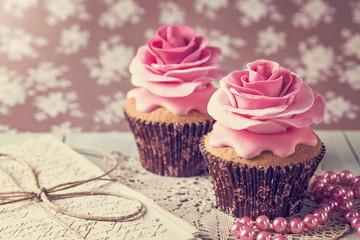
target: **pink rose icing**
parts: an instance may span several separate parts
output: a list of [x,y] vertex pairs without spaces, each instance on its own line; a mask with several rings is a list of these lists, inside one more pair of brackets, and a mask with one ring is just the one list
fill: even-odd
[[[209,46],[207,37],[200,35],[196,35],[194,29],[188,26],[182,25],[165,25],[158,29],[155,36],[150,39],[147,44],[139,48],[137,54],[130,64],[130,71],[132,75],[132,84],[138,87],[144,88],[148,91],[139,90],[131,91],[127,98],[136,98],[137,101],[141,101],[138,106],[145,104],[147,107],[141,110],[148,111],[158,106],[162,106],[177,114],[184,115],[189,111],[189,105],[193,105],[193,109],[201,109],[197,106],[201,103],[205,106],[200,108],[207,113],[206,108],[210,95],[206,94],[211,90],[216,91],[211,85],[212,81],[217,80],[224,76],[224,72],[217,63],[221,52],[220,48]],[[183,98],[184,109],[179,110],[179,104],[175,107],[171,104],[175,101],[166,98],[178,98],[175,102],[180,102],[179,98]],[[194,100],[195,92],[202,96],[194,102],[185,98],[189,97]],[[205,91],[205,93],[200,92]]]
[[[217,122],[210,140],[210,144],[215,147],[229,146],[234,147],[238,154],[245,158],[251,158],[257,155],[260,151],[270,150],[280,157],[284,157],[293,153],[294,146],[300,143],[312,146],[317,145],[316,136],[309,130],[308,126],[313,123],[319,123],[324,119],[325,101],[323,97],[313,90],[296,75],[289,70],[280,66],[275,62],[267,60],[258,60],[248,64],[248,70],[236,71],[229,74],[220,81],[220,87],[211,98],[208,105],[208,112]],[[221,133],[225,126],[231,134],[238,135],[252,135],[252,139],[257,138],[258,140],[246,144],[252,144],[252,147],[246,146],[243,141],[230,141],[220,140],[225,137]],[[274,136],[286,136],[288,141],[276,141]],[[309,132],[306,134],[296,134],[300,131],[295,129],[303,128],[301,131]],[[265,139],[268,139],[268,143],[264,144]],[[292,149],[290,152],[284,149]]]

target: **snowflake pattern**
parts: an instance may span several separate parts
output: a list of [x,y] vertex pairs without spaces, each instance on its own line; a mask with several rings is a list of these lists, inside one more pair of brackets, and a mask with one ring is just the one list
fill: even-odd
[[52,92],[44,96],[40,95],[35,98],[34,105],[40,110],[33,115],[37,121],[43,121],[49,118],[54,118],[61,114],[69,113],[69,116],[79,118],[83,117],[83,113],[79,108],[79,104],[77,103],[78,97],[76,92],[69,92],[65,94],[59,91],[57,92]]
[[323,23],[329,24],[333,21],[333,17],[335,13],[335,9],[323,0],[296,0],[297,4],[301,7],[300,11],[295,13],[292,21],[294,26],[299,27],[306,29],[312,28],[317,26],[321,22],[325,22]]
[[5,53],[10,61],[20,61],[24,59],[24,57],[37,58],[39,54],[35,47],[42,47],[47,45],[48,43],[47,39],[40,37],[36,37],[29,33],[25,32],[25,30],[18,28],[12,29],[9,27],[4,25],[0,25],[0,53]]
[[[2,19],[0,26],[0,100],[1,132],[28,131],[76,132],[83,131],[125,130],[128,125],[123,119],[121,108],[126,101],[126,92],[131,88],[129,66],[139,46],[143,45],[152,37],[159,26],[165,24],[186,24],[195,28],[198,34],[206,35],[211,45],[220,47],[222,51],[220,63],[228,72],[246,68],[246,63],[259,58],[265,58],[276,61],[290,69],[328,99],[325,122],[313,128],[358,129],[360,76],[360,6],[360,1],[292,0],[283,5],[274,0],[206,0],[184,1],[164,0],[151,4],[138,0],[101,0],[97,1],[75,0],[2,0],[0,4],[0,12]],[[26,112],[27,124],[11,120],[13,117],[19,119]],[[85,121],[78,121],[80,117]],[[218,87],[218,83],[212,83]]]
[[58,125],[53,125],[51,128],[51,132],[54,133],[59,133],[64,134],[68,133],[81,132],[82,130],[82,128],[80,127],[72,127],[70,121],[66,121]]
[[339,122],[342,118],[346,118],[352,120],[356,119],[358,117],[360,108],[359,106],[352,103],[348,100],[341,96],[336,95],[333,91],[328,91],[325,95],[326,101],[326,105],[324,121],[325,124],[329,124]]
[[131,0],[103,0],[108,4],[109,8],[106,12],[102,13],[99,19],[99,25],[110,29],[114,29],[118,27],[123,27],[124,23],[129,22],[133,24],[138,24],[141,19],[141,15],[143,15],[145,11],[135,1]]
[[129,77],[128,67],[131,61],[134,56],[134,50],[132,47],[128,47],[121,43],[121,37],[118,35],[112,37],[106,41],[101,42],[98,49],[99,53],[99,58],[86,58],[81,61],[87,66],[89,70],[89,74],[90,78],[97,79],[97,83],[100,85],[108,85],[114,82],[120,82],[122,77]]
[[350,3],[350,6],[352,10],[352,17],[353,23],[358,24],[360,24],[360,3],[359,1],[355,1]]
[[9,115],[10,112],[9,109],[10,108],[20,104],[24,104],[26,99],[26,89],[31,86],[24,80],[24,76],[20,75],[14,70],[9,70],[4,67],[0,67],[0,86],[1,84],[0,93],[0,114],[5,115]]
[[208,18],[212,20],[216,20],[217,18],[217,11],[218,11],[223,8],[227,8],[228,4],[227,0],[214,0],[210,1],[206,0],[196,0],[194,3],[195,11],[198,13],[203,15]]
[[57,52],[62,53],[69,55],[77,52],[81,49],[85,49],[86,48],[88,44],[88,40],[90,35],[89,31],[84,30],[84,31],[79,30],[81,29],[79,24],[75,24],[70,27],[62,30],[61,37],[59,43],[59,45],[56,50]]
[[159,4],[160,14],[159,19],[159,23],[163,25],[168,24],[183,24],[185,21],[185,12],[179,5],[172,2],[167,2],[165,3],[163,2]]
[[37,68],[29,68],[27,72],[29,73],[27,78],[29,82],[36,86],[33,88],[38,92],[44,91],[55,88],[66,88],[72,85],[71,81],[62,77],[63,74],[69,70],[69,66],[55,66],[53,62],[41,62]]
[[[52,26],[64,21],[71,17],[75,17],[79,20],[81,20],[85,21],[90,20],[90,16],[87,12],[85,6],[84,0],[47,0],[45,6],[46,10],[47,10],[49,15],[46,17],[46,21],[48,25]],[[61,9],[61,11],[58,10]]]
[[346,40],[345,44],[344,45],[344,55],[347,56],[353,56],[360,60],[360,33],[353,34],[349,34],[349,35],[345,33],[346,34],[343,34]]
[[94,122],[98,123],[102,123],[106,125],[109,125],[113,123],[117,123],[124,119],[123,109],[127,101],[127,99],[124,93],[119,91],[120,92],[117,92],[111,97],[107,95],[101,95],[98,97],[99,99],[105,107],[104,108],[97,111],[95,113],[93,117]]
[[222,56],[220,57],[220,61],[224,61],[224,58],[240,59],[240,51],[236,49],[239,48],[246,46],[246,41],[240,37],[236,37],[228,35],[224,33],[219,30],[213,29],[209,31],[206,30],[200,27],[196,27],[196,31],[198,34],[202,34],[208,37],[211,45],[216,46],[221,48],[222,52]]
[[331,47],[327,47],[319,43],[318,39],[315,37],[311,37],[304,42],[299,42],[299,51],[300,55],[299,59],[288,59],[287,61],[296,74],[300,76],[309,84],[316,84],[321,81],[326,81],[328,77],[334,74],[336,66],[336,61],[334,51]]
[[37,6],[38,4],[38,0],[25,0],[27,1],[21,0],[3,0],[2,3],[4,11],[10,14],[16,18],[21,19],[24,17],[24,12],[28,10],[29,8],[33,8]]
[[267,17],[271,20],[274,21],[283,21],[283,17],[277,9],[272,0],[237,0],[237,1],[235,5],[236,9],[240,11],[241,15],[239,22],[242,26],[247,27],[254,23],[256,23],[263,19]]
[[270,26],[265,29],[258,32],[258,42],[257,46],[255,50],[256,53],[262,53],[266,55],[268,55],[273,54],[277,52],[281,49],[284,49],[286,45],[286,33],[284,32],[275,32],[274,27]]

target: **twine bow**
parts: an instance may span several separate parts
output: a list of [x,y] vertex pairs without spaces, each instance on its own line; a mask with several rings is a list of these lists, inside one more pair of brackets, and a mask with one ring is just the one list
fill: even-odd
[[[137,219],[145,215],[146,209],[143,203],[135,198],[126,195],[107,192],[95,191],[88,191],[64,193],[57,193],[89,182],[100,180],[105,181],[113,181],[113,179],[105,177],[115,170],[118,165],[117,160],[109,154],[99,149],[77,148],[78,151],[92,151],[100,153],[104,155],[104,161],[108,161],[110,159],[116,163],[110,170],[99,176],[92,178],[78,181],[74,181],[61,184],[48,188],[40,186],[37,175],[32,167],[25,161],[17,157],[8,154],[0,153],[0,158],[7,158],[18,162],[25,166],[29,172],[31,177],[35,184],[35,188],[34,191],[25,191],[15,182],[14,178],[7,173],[4,169],[0,168],[0,172],[8,178],[19,190],[19,191],[4,192],[0,193],[0,205],[5,205],[23,201],[31,201],[36,200],[44,202],[48,206],[55,211],[69,216],[87,220],[106,221],[129,221]],[[94,195],[103,195],[129,199],[137,203],[137,207],[135,211],[129,214],[109,217],[85,215],[71,212],[52,203],[51,200],[85,196],[92,196]]]

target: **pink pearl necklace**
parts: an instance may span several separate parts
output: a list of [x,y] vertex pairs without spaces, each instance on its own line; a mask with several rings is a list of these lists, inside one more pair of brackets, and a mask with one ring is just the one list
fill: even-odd
[[[360,199],[360,175],[354,178],[352,172],[345,170],[337,174],[332,171],[326,171],[324,175],[315,177],[310,187],[313,198],[319,201],[323,201],[313,213],[305,216],[303,220],[295,218],[288,223],[286,219],[282,217],[275,218],[272,222],[268,217],[264,215],[258,216],[254,222],[250,217],[242,217],[239,221],[234,223],[231,228],[231,234],[237,238],[243,240],[287,240],[286,236],[280,235],[272,238],[272,234],[268,232],[270,228],[270,223],[272,226],[272,230],[277,233],[285,233],[288,228],[291,234],[301,234],[305,228],[312,231],[316,229],[318,225],[326,223],[330,214],[339,211],[343,214],[346,222],[351,224],[352,228],[357,231],[358,236],[360,236],[360,219],[359,212],[354,209],[352,199]],[[347,188],[340,185],[335,185],[338,178],[340,183],[341,184],[352,188]],[[253,228],[255,226],[259,231],[257,236]]]

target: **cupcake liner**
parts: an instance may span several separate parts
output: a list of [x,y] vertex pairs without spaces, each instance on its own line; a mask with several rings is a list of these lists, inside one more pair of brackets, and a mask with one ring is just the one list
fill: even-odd
[[199,149],[199,142],[202,137],[212,130],[212,127],[215,121],[213,120],[208,120],[200,122],[186,123],[179,123],[151,122],[132,117],[125,112],[124,113],[125,117],[128,122],[133,133],[138,147],[141,163],[144,168],[156,174],[167,176],[180,177],[186,177],[199,175],[206,171],[206,166],[203,160],[203,157]]
[[201,138],[200,149],[203,155],[211,176],[215,191],[217,206],[224,212],[233,216],[238,217],[248,216],[254,219],[260,215],[265,215],[272,219],[279,217],[287,217],[300,211],[303,205],[309,182],[325,153],[325,147],[323,144],[320,154],[314,158],[305,162],[282,167],[278,166],[263,167],[249,166],[239,163],[218,158],[205,149],[205,138]]

